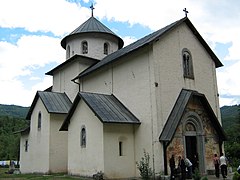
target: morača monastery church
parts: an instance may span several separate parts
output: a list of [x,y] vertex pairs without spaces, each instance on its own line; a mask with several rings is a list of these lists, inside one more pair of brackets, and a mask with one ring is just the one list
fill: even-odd
[[216,68],[223,66],[218,58],[191,22],[187,16],[160,29],[146,36],[127,46],[123,47],[124,43],[122,39],[94,17],[92,8],[92,16],[68,35],[62,39],[61,45],[66,51],[66,60],[45,74],[53,77],[53,84],[44,91],[37,91],[26,118],[30,121],[29,127],[21,131],[20,150],[20,173],[50,173],[63,172],[71,175],[91,177],[95,174],[102,172],[105,179],[126,179],[140,176],[136,163],[140,161],[146,151],[150,156],[150,166],[156,178],[160,174],[169,174],[169,160],[173,153],[177,164],[177,156],[184,156],[192,160],[196,154],[199,159],[199,170],[201,174],[205,174],[214,169],[212,161],[213,154],[223,152],[223,143],[227,138],[221,125],[221,121],[216,74]]

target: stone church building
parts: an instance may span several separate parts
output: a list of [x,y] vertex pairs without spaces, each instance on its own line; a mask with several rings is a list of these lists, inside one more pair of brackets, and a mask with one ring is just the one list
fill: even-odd
[[124,43],[122,39],[99,21],[92,15],[88,20],[79,26],[71,33],[62,39],[61,45],[66,51],[66,60],[45,74],[53,77],[53,85],[44,91],[37,91],[26,118],[30,121],[30,127],[21,131],[20,154],[20,169],[22,173],[46,173],[65,172],[72,175],[85,176],[91,176],[99,172],[103,172],[106,179],[139,177],[139,172],[135,163],[140,161],[145,150],[150,156],[150,164],[155,176],[169,173],[169,159],[174,153],[176,163],[178,155],[188,157],[191,161],[196,154],[199,158],[199,169],[202,174],[206,174],[210,170],[214,169],[212,161],[213,154],[222,152],[223,141],[227,139],[221,126],[221,122],[216,75],[216,68],[221,67],[222,64],[191,22],[187,16],[163,28],[146,36],[127,46],[123,47]]

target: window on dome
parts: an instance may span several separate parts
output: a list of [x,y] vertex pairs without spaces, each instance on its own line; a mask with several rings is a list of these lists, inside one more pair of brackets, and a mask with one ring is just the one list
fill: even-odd
[[88,52],[88,45],[87,41],[83,41],[82,44],[82,52],[83,54],[87,54]]
[[66,57],[67,59],[70,58],[70,46],[68,44],[67,48]]
[[104,54],[107,55],[108,55],[109,51],[109,44],[108,43],[104,43]]
[[193,68],[192,57],[190,51],[188,49],[184,48],[182,51],[183,68],[183,74],[185,78],[187,78],[194,79]]

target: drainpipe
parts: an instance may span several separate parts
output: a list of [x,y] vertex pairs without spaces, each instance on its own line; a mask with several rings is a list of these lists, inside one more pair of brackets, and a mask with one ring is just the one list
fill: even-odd
[[74,80],[70,80],[74,83],[77,84],[79,88],[79,93],[80,91],[80,83],[75,81],[77,79],[72,79]]

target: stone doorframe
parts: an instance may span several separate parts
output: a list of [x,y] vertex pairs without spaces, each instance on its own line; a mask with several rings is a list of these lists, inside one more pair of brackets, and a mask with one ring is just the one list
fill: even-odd
[[193,111],[189,111],[184,115],[182,119],[183,131],[183,135],[184,153],[185,158],[186,156],[186,136],[196,136],[197,144],[197,149],[199,161],[199,171],[201,174],[205,174],[206,173],[205,164],[205,149],[204,136],[204,132],[203,125],[202,121],[200,117],[197,113]]

